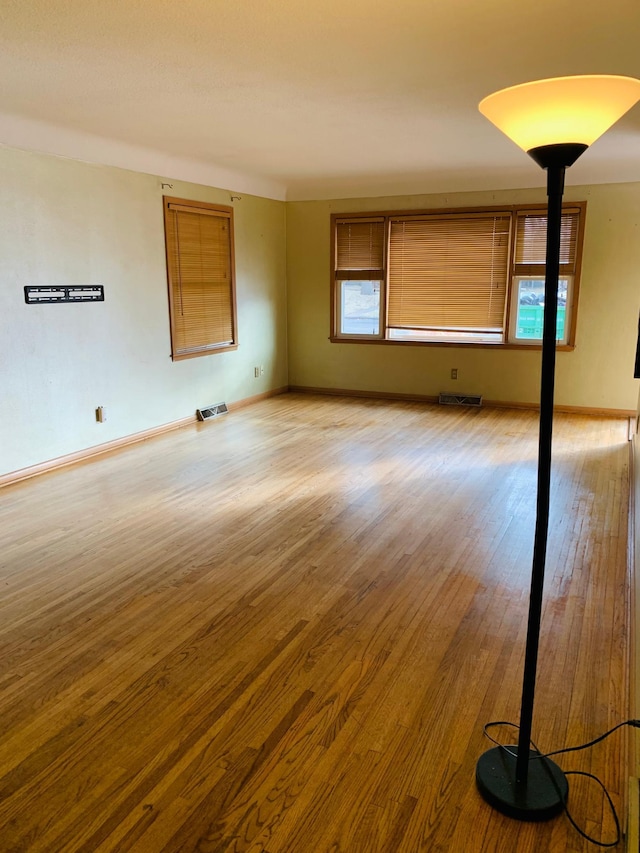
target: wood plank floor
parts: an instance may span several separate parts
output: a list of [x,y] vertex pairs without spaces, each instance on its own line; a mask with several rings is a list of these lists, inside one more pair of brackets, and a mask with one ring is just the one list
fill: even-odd
[[[1,851],[201,853],[476,853],[554,853],[591,850],[563,816],[547,824],[521,824],[499,816],[480,799],[474,784],[475,760],[489,746],[481,731],[485,721],[518,719],[535,509],[537,420],[532,412],[458,409],[417,404],[315,397],[292,394],[0,491],[0,847]],[[626,421],[561,414],[556,418],[549,550],[534,736],[545,751],[583,742],[628,717],[626,546],[629,453]],[[622,810],[627,774],[624,730],[592,750],[559,759],[562,768],[596,772]],[[599,790],[571,777],[570,803],[576,821],[592,834],[613,836]]]

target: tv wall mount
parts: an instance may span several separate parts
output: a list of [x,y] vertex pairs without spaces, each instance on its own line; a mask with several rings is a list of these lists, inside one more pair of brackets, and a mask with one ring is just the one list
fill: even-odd
[[25,302],[30,305],[48,303],[104,302],[104,287],[100,285],[92,286],[24,286]]

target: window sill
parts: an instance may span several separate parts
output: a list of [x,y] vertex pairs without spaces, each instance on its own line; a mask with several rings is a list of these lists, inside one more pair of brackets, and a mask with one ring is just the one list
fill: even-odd
[[[345,344],[367,344],[391,346],[407,346],[430,347],[488,349],[497,350],[541,351],[542,347],[541,343],[521,344],[502,342],[472,342],[438,341],[398,340],[362,337],[330,336],[328,340],[332,343]],[[575,350],[575,345],[569,344],[563,344],[556,347],[556,352],[571,352]]]

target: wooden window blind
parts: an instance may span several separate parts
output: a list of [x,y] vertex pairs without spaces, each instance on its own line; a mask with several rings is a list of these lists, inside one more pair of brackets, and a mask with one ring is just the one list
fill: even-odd
[[384,272],[384,256],[385,222],[383,217],[367,219],[346,220],[338,220],[336,224],[336,279],[342,280],[355,279],[369,279],[374,280],[383,278]]
[[[517,215],[514,260],[515,274],[538,276],[543,275],[546,262],[546,240],[547,218],[546,212],[536,211],[518,211]],[[561,219],[560,275],[575,275],[578,253],[578,243],[580,228],[580,209],[563,207]]]
[[493,334],[503,332],[507,289],[511,217],[509,212],[391,218],[389,246],[388,327],[394,329],[474,331]]
[[233,244],[233,208],[211,205],[165,197],[165,225],[172,345],[172,357],[176,359],[208,354],[237,346]]

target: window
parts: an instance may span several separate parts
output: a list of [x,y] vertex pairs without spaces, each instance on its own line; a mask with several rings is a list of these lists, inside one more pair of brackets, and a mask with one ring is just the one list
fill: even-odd
[[388,302],[388,318],[389,338],[407,338],[417,335],[427,340],[454,338],[492,342],[501,340],[506,300],[506,268],[509,250],[510,218],[507,213],[454,215],[446,217],[391,218]]
[[[509,207],[503,209],[430,212],[399,214],[333,216],[332,341],[355,340],[490,345],[539,346],[542,338],[547,213],[543,207]],[[578,277],[585,203],[563,207],[561,243],[561,266],[558,295],[558,344],[569,347],[574,343]]]
[[[547,217],[539,211],[517,211],[516,216],[516,231],[514,257],[512,268],[512,292],[514,303],[511,313],[509,341],[517,343],[542,340]],[[556,340],[562,345],[567,345],[573,338],[572,308],[575,303],[576,290],[575,285],[580,225],[580,209],[564,206],[561,222],[560,272],[558,284]]]
[[380,299],[384,277],[385,237],[385,220],[381,217],[339,221],[336,227],[336,273],[338,329],[341,335],[379,335],[381,331],[381,304]]
[[228,207],[164,197],[164,209],[172,351],[172,358],[176,360],[209,354],[237,347],[233,237],[233,209]]

